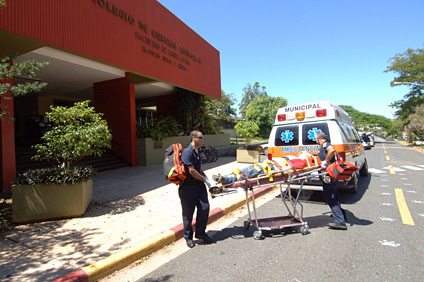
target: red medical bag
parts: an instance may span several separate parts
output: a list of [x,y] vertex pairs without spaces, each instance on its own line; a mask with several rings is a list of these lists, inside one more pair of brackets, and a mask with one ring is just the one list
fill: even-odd
[[342,158],[337,154],[339,153],[335,152],[337,161],[336,162],[329,165],[326,169],[327,172],[330,177],[334,180],[347,180],[352,177],[352,176],[356,171],[358,168],[357,166],[348,162],[342,160]]

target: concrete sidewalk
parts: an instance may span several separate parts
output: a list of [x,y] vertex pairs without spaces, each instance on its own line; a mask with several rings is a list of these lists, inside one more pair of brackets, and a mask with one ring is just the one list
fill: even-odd
[[[180,238],[182,234],[178,234],[182,220],[181,215],[181,208],[176,185],[164,180],[162,165],[146,167],[129,167],[101,173],[93,179],[93,200],[83,217],[20,225],[0,238],[0,281],[50,281],[60,277],[64,281],[91,281],[111,272],[114,266],[122,266],[130,260],[147,252],[152,252],[156,248]],[[222,197],[210,198],[211,214],[216,219],[224,215],[226,209],[233,209],[245,203],[244,190],[240,192]],[[224,157],[213,163],[205,164],[201,166],[209,177],[219,172],[228,173],[248,165],[236,163],[235,157]],[[77,275],[86,276],[78,279]],[[73,273],[73,277],[69,276],[68,273]]]

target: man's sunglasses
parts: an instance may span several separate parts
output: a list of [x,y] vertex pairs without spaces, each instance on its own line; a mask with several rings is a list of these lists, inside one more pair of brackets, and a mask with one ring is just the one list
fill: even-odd
[[202,138],[204,137],[202,136],[198,136],[200,137],[196,136],[195,138],[203,139]]

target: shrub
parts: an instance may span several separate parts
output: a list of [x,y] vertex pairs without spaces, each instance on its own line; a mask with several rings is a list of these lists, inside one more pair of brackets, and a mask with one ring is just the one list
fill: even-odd
[[68,108],[59,106],[55,107],[51,106],[52,111],[46,114],[53,125],[42,137],[43,143],[32,146],[36,150],[36,154],[32,159],[39,160],[57,160],[59,167],[70,167],[72,163],[90,155],[101,156],[105,148],[111,148],[110,144],[112,137],[107,125],[106,121],[102,119],[102,114],[95,112],[94,108],[88,106],[90,101],[77,102],[73,107]]
[[79,166],[74,166],[72,167],[57,167],[38,169],[30,170],[18,175],[15,184],[20,185],[50,184],[70,184],[87,181],[93,177],[97,172],[90,166],[85,167]]
[[164,118],[162,117],[157,120],[152,120],[151,122],[144,126],[137,124],[137,138],[151,138],[155,141],[163,141],[166,137],[170,137],[176,135],[180,132],[181,127],[173,116],[169,116]]
[[248,147],[248,143],[258,134],[259,130],[259,126],[253,121],[246,121],[240,120],[234,127],[236,131],[237,135],[238,135],[246,139],[246,148]]
[[53,125],[46,131],[42,137],[44,143],[33,146],[36,150],[36,154],[32,159],[39,160],[56,160],[59,165],[55,167],[30,170],[18,175],[15,184],[20,185],[49,184],[70,184],[87,181],[95,175],[96,171],[90,166],[72,166],[72,163],[90,155],[101,156],[105,148],[111,148],[110,144],[112,137],[108,128],[106,121],[101,118],[102,114],[95,112],[93,107],[88,106],[90,101],[76,102],[73,107],[68,108],[59,106],[55,107],[51,106],[52,111],[46,114]]

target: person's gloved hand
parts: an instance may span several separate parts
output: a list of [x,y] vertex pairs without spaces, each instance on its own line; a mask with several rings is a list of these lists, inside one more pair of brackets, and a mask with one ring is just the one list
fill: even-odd
[[208,178],[206,177],[208,176],[205,176],[205,180],[206,178],[205,183],[208,187],[209,189],[211,186],[211,184]]
[[321,163],[321,167],[324,168],[325,168],[329,165],[325,162],[327,161],[322,161]]

